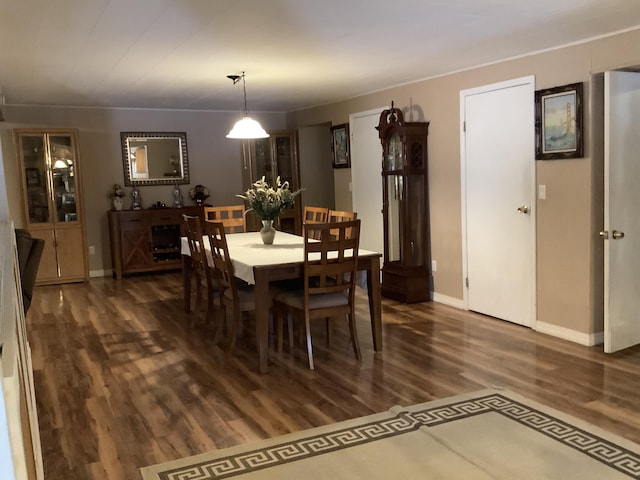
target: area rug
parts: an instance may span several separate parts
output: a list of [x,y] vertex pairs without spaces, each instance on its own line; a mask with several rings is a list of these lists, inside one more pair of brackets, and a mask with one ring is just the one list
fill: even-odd
[[230,479],[236,480],[313,479],[351,480],[356,479],[448,479],[520,479],[640,479],[640,446],[596,427],[505,390],[490,389],[408,407],[393,407],[389,411],[245,445],[206,453],[141,469],[143,480],[197,480]]

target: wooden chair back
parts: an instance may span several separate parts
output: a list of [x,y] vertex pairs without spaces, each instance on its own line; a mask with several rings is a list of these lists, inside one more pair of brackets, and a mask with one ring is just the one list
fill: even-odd
[[[223,222],[207,222],[205,226],[205,234],[210,245],[212,261],[218,283],[223,291],[222,300],[224,318],[226,318],[226,308],[230,307],[233,316],[231,335],[227,351],[228,355],[232,354],[234,349],[242,312],[256,309],[252,288],[248,286],[242,289],[238,287],[238,282],[235,277],[234,268],[229,252],[226,236],[226,227]],[[220,328],[216,336],[220,333]]]
[[306,206],[305,205],[303,215],[303,236],[304,234],[304,225],[309,224],[326,223],[328,220],[328,215],[329,209],[324,207]]
[[197,318],[200,306],[202,285],[206,286],[208,298],[208,315],[211,314],[212,304],[214,292],[219,291],[219,286],[215,279],[215,275],[209,263],[203,239],[203,233],[201,221],[199,216],[190,216],[183,213],[183,220],[185,227],[189,247],[192,270],[195,274],[197,283],[196,296],[196,310],[193,315],[192,326]]
[[[357,213],[355,212],[334,210],[329,210],[328,215],[328,222],[331,223],[349,221],[357,219]],[[335,236],[338,232],[336,231],[331,232]]]
[[211,250],[211,257],[216,276],[222,288],[234,290],[236,286],[233,264],[229,256],[229,252],[226,237],[226,225],[222,221],[214,222],[208,221],[205,227],[206,234]]
[[241,205],[216,206],[208,207],[204,207],[204,217],[207,222],[223,222],[225,229],[225,233],[239,233],[246,232],[245,204]]
[[[313,295],[337,292],[344,293],[349,299],[350,304],[353,300],[360,233],[360,219],[342,222],[319,224],[310,224],[305,232],[304,261],[305,297]],[[319,237],[318,241],[313,237]]]

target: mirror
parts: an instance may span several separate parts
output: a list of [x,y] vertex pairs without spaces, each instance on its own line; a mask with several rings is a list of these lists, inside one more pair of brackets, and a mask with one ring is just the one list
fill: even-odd
[[185,184],[189,184],[189,175],[186,132],[121,132],[121,141],[123,160],[125,186],[164,185]]

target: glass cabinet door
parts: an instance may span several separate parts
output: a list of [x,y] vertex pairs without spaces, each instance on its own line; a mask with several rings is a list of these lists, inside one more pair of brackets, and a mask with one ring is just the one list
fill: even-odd
[[386,242],[385,261],[389,262],[402,261],[402,219],[404,187],[403,166],[404,163],[402,142],[398,133],[394,132],[391,136],[386,147],[384,162],[385,190],[387,221],[385,226],[386,230]]
[[54,201],[55,215],[55,221],[60,223],[77,221],[76,194],[74,169],[76,160],[74,148],[71,137],[67,135],[49,136],[49,150],[52,176],[52,197]]
[[269,138],[264,139],[256,139],[254,144],[255,160],[255,171],[256,175],[254,181],[261,179],[264,175],[266,182],[270,185],[272,185],[275,178],[273,168],[271,146],[271,142]]
[[43,223],[51,223],[49,198],[48,191],[48,173],[47,160],[44,135],[25,135],[21,137],[21,142],[20,146],[23,159],[26,197],[28,217],[28,221],[32,224]]
[[296,186],[294,177],[292,151],[292,144],[290,136],[275,136],[275,160],[277,175],[280,176],[282,183],[289,182],[290,188],[295,189]]

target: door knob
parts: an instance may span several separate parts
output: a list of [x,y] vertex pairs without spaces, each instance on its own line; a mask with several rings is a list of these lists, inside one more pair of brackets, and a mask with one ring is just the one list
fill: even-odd
[[601,231],[600,230],[599,235],[604,238],[602,239],[607,239],[609,238],[609,234],[608,231]]
[[614,240],[624,238],[624,232],[616,231],[618,230],[613,230],[612,232],[612,236]]
[[518,212],[523,214],[527,214],[529,210],[528,206],[520,206],[522,207],[518,207],[517,210]]

